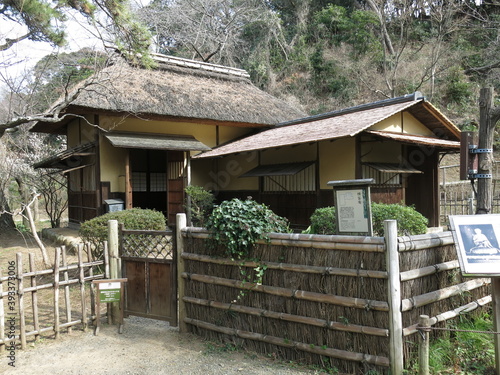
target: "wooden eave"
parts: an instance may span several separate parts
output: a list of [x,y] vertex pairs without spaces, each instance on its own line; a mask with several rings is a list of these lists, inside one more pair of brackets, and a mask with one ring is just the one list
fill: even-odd
[[437,136],[441,138],[456,140],[460,140],[460,130],[435,107],[430,102],[422,101],[409,108],[408,107],[407,112],[413,115],[418,120],[429,128]]
[[143,113],[135,114],[124,112],[117,112],[101,110],[97,110],[79,106],[69,106],[65,113],[72,113],[58,122],[46,122],[38,121],[29,131],[36,132],[53,134],[66,135],[66,127],[69,122],[75,119],[79,116],[91,115],[98,115],[120,117],[130,117],[155,121],[163,121],[187,123],[193,123],[205,125],[234,127],[245,128],[266,129],[272,126],[254,123],[238,122],[213,120],[213,119],[194,118],[170,116]]

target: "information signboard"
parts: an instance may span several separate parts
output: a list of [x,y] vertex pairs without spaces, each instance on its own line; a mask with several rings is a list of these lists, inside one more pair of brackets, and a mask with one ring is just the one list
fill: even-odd
[[328,185],[332,186],[334,191],[334,199],[336,210],[336,222],[337,234],[354,235],[360,235],[373,236],[371,212],[370,190],[369,185],[373,183],[373,179],[362,179],[358,180],[329,181]]
[[120,302],[121,296],[121,282],[106,282],[97,284],[99,288],[99,298],[101,303],[105,303]]

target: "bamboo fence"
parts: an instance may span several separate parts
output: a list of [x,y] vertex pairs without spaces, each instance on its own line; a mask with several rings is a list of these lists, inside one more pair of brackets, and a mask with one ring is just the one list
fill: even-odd
[[[189,331],[211,339],[227,342],[288,360],[325,366],[350,374],[364,374],[371,370],[381,373],[401,373],[405,362],[416,349],[419,316],[425,314],[431,316],[431,324],[437,324],[489,303],[489,279],[462,279],[451,232],[397,238],[393,243],[394,252],[389,251],[388,238],[378,237],[332,236],[293,234],[270,234],[270,241],[259,241],[248,260],[235,260],[224,257],[224,249],[215,250],[208,245],[210,234],[202,228],[177,227],[181,238],[179,252],[180,319]],[[258,267],[266,269],[261,284],[253,281]]]
[[104,260],[92,260],[91,252],[88,245],[78,245],[77,250],[78,261],[69,265],[66,247],[56,247],[54,265],[52,269],[36,270],[34,254],[30,254],[27,265],[22,253],[16,253],[16,260],[9,262],[5,277],[0,270],[0,352],[4,352],[7,346],[11,346],[13,342],[20,343],[21,349],[27,348],[27,339],[33,337],[36,342],[44,333],[52,335],[56,340],[64,329],[70,334],[73,326],[81,325],[84,331],[95,316],[94,292],[91,281],[104,278],[107,270],[107,249],[104,243]]

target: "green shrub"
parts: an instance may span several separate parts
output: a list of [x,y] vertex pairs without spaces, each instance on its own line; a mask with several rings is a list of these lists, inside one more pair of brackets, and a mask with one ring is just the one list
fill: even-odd
[[132,209],[107,213],[82,223],[79,230],[79,234],[84,242],[89,242],[92,246],[92,251],[95,259],[100,257],[99,244],[107,240],[108,236],[108,220],[117,220],[119,224],[124,224],[125,229],[146,230],[166,230],[166,219],[162,212],[146,209],[134,208]]
[[244,201],[236,198],[231,200],[222,202],[219,206],[215,206],[207,222],[207,227],[211,232],[212,245],[222,245],[227,250],[227,255],[235,259],[243,259],[248,257],[248,253],[258,239],[267,238],[267,234],[271,232],[276,232],[285,233],[290,232],[288,220],[277,215],[264,204],[260,204],[250,199]]
[[316,209],[310,218],[311,225],[305,233],[318,234],[336,234],[336,211],[335,207],[324,207]]
[[[398,220],[398,235],[413,235],[426,233],[427,229],[428,219],[418,212],[411,206],[406,206],[398,204],[393,204],[371,203],[372,217],[372,221],[373,231],[375,236],[384,236],[383,224],[385,220]],[[336,226],[335,207],[317,208],[310,218],[311,226],[303,233],[326,234],[336,234]]]
[[206,190],[203,187],[191,185],[187,187],[186,186],[185,191],[190,199],[190,205],[186,204],[186,208],[190,214],[191,220],[193,225],[198,225],[202,227],[204,226],[213,208],[215,197],[211,192]]
[[383,224],[385,220],[397,220],[398,230],[398,236],[424,234],[427,230],[428,219],[421,214],[412,206],[406,206],[398,204],[392,204],[372,203],[371,207],[372,211],[373,230],[375,236],[384,236]]

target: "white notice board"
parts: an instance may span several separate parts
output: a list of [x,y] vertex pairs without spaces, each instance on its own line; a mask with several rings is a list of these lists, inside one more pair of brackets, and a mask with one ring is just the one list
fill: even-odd
[[453,215],[449,216],[450,223],[456,246],[462,273],[468,276],[480,276],[493,277],[500,276],[500,248],[499,244],[500,234],[500,215],[487,214],[483,215]]

